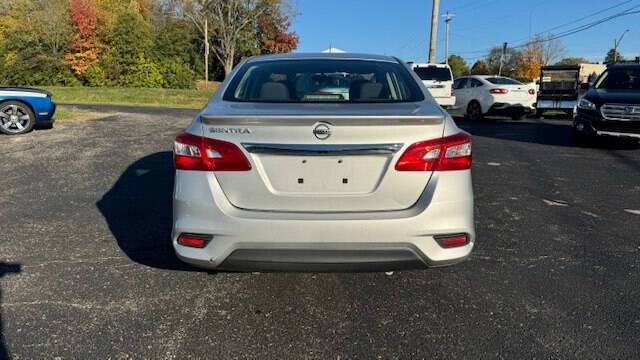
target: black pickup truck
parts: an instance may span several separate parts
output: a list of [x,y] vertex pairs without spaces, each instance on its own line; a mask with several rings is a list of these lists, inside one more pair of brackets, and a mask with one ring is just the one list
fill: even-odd
[[640,139],[640,62],[631,64],[616,64],[609,66],[605,72],[601,74],[594,84],[578,102],[576,115],[573,122],[574,135],[577,142],[583,143],[596,137],[605,136],[635,139]]

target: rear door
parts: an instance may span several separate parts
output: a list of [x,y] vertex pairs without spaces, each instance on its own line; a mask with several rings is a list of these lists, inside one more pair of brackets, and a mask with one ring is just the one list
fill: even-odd
[[462,115],[466,114],[466,109],[468,104],[470,100],[471,95],[469,85],[469,78],[464,77],[457,79],[454,83],[454,93],[456,97],[455,109]]

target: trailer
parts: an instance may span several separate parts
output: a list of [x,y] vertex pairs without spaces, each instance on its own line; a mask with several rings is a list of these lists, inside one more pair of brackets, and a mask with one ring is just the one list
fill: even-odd
[[540,83],[537,98],[536,109],[536,113],[539,117],[547,110],[565,111],[571,118],[579,98],[581,94],[582,84],[593,82],[607,67],[603,64],[580,64],[576,65],[560,65],[546,66],[541,68]]

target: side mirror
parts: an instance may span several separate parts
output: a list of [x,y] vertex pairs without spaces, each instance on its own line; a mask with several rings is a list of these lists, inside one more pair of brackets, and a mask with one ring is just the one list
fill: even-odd
[[580,88],[582,90],[586,91],[590,89],[590,83],[586,82],[585,83],[581,83]]

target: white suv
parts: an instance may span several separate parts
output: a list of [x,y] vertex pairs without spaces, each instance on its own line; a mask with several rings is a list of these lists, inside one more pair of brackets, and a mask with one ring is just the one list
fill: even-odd
[[445,64],[418,64],[412,63],[411,65],[413,69],[439,105],[446,109],[455,106],[456,100],[453,90],[453,77],[449,65]]
[[231,270],[324,270],[388,270],[453,264],[464,259],[471,253],[475,240],[471,170],[471,137],[457,127],[452,118],[433,101],[410,68],[397,59],[383,56],[350,54],[282,54],[248,59],[237,67],[186,131],[176,138],[174,146],[175,175],[173,244],[180,259],[200,267]]

